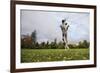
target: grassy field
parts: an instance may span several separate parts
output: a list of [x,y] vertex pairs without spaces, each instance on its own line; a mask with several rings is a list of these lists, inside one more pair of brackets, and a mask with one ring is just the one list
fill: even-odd
[[65,51],[65,49],[22,49],[21,52],[21,62],[28,62],[26,63],[31,62],[40,62],[55,61],[62,61],[66,60],[64,61],[73,60],[84,60],[89,59],[89,49],[84,49],[80,48],[82,49],[70,49]]

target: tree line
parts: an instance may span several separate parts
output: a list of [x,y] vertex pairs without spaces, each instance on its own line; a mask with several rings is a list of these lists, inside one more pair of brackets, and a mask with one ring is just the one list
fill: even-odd
[[[37,40],[37,33],[35,29],[31,34],[32,35],[21,35],[24,37],[21,37],[21,48],[23,49],[27,49],[25,48],[30,49],[64,49],[64,43],[63,45],[62,41],[58,42],[57,41],[56,37],[53,42],[48,42],[50,41],[38,43]],[[75,48],[89,48],[89,44],[91,44],[86,40],[82,40],[84,41],[80,41],[77,45],[75,44],[68,44],[69,48],[72,48],[70,49]]]

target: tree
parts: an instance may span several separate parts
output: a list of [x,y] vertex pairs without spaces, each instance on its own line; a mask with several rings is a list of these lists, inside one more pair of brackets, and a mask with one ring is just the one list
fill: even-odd
[[49,41],[47,41],[45,46],[47,50],[48,49],[52,49],[51,48]]
[[57,49],[57,39],[55,37],[53,47],[55,49]]
[[45,44],[45,42],[42,42],[40,45],[41,48],[39,49],[46,49]]
[[24,38],[21,38],[21,48],[32,48],[32,40],[31,36],[27,35],[26,34]]
[[78,48],[83,48],[82,43],[82,41],[80,41],[78,45]]
[[37,36],[36,30],[34,30],[31,35],[33,44],[35,44],[37,42],[37,38],[36,34]]
[[86,39],[85,41],[84,39],[83,44],[84,49],[85,48],[89,48],[89,44]]
[[64,49],[64,46],[62,42],[61,41],[58,43],[58,47],[56,48],[60,49]]
[[78,45],[79,48],[89,48],[89,42],[86,41],[88,40],[82,40],[84,41],[80,41]]
[[39,43],[37,41],[35,44],[35,49],[40,49]]
[[75,44],[68,44],[68,45],[71,49],[76,48],[77,48],[77,45]]

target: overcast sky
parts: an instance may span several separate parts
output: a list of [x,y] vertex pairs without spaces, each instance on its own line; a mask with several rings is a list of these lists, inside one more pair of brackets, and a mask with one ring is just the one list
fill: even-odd
[[78,42],[82,40],[88,40],[89,42],[89,33],[90,27],[89,29],[90,22],[89,24],[90,20],[89,22],[90,18],[89,19],[90,15],[91,14],[84,12],[80,12],[82,13],[76,12],[62,12],[46,11],[42,11],[26,10],[21,10],[21,35],[25,35],[29,34],[30,35],[35,29],[37,33],[37,41],[39,42],[48,41],[52,42],[50,41],[54,41],[55,37],[59,43],[59,41],[62,41],[62,32],[60,28],[61,22],[62,24],[62,19],[66,19],[68,21],[66,21],[70,26],[68,32],[68,39],[69,43],[74,43]]

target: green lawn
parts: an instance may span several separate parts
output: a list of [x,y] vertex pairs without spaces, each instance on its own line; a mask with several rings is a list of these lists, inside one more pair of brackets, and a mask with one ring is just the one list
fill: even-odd
[[55,61],[63,61],[66,60],[64,61],[73,60],[85,60],[89,59],[89,49],[70,49],[65,51],[65,49],[21,49],[21,62],[28,62],[26,63],[31,62],[40,62]]

